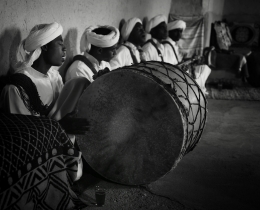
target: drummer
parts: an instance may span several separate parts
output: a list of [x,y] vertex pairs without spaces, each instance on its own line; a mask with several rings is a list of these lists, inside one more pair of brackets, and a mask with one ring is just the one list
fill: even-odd
[[[65,60],[66,56],[66,49],[63,43],[62,34],[63,30],[62,26],[58,23],[55,22],[50,24],[44,24],[36,25],[31,31],[27,38],[20,44],[18,55],[22,55],[19,62],[14,67],[11,84],[6,85],[2,92],[0,106],[5,111],[16,114],[33,115],[39,116],[41,115],[45,115],[47,111],[46,107],[50,108],[57,99],[63,87],[62,79],[58,71],[53,68],[53,66],[61,66]],[[34,92],[39,95],[35,96]],[[30,88],[34,86],[37,88]],[[29,100],[25,99],[29,98]]]
[[[181,38],[182,34],[186,27],[186,23],[182,20],[177,20],[172,22],[168,23],[167,27],[169,35],[165,41],[163,41],[164,45],[164,58],[165,62],[172,63],[170,64],[176,65],[182,62],[186,59],[184,55],[181,51],[177,43]],[[204,93],[205,94],[207,94],[207,91],[205,85],[207,79],[211,72],[211,70],[208,66],[203,64],[204,65],[196,65],[195,68],[195,80],[199,85]]]
[[78,77],[84,77],[88,79],[90,83],[93,82],[93,75],[97,74],[100,70],[107,69],[111,70],[109,62],[114,56],[116,54],[117,44],[119,40],[119,35],[120,37],[119,31],[116,27],[110,26],[91,26],[86,29],[83,35],[81,46],[81,50],[83,53],[83,55],[78,55],[74,57],[73,62],[66,72],[65,79],[66,82],[73,78]]
[[116,55],[112,58],[110,62],[111,68],[112,70],[120,67],[127,66],[134,64],[140,63],[141,60],[145,60],[146,59],[140,57],[144,56],[144,54],[142,49],[141,47],[145,42],[146,33],[145,32],[143,27],[142,22],[139,18],[134,17],[125,22],[121,30],[121,36],[124,42],[119,48]]
[[152,38],[147,41],[142,48],[146,56],[146,60],[149,61],[164,61],[163,57],[164,51],[164,47],[162,43],[161,42],[165,39],[166,39],[168,35],[167,28],[167,19],[165,15],[157,15],[148,22],[146,26],[146,32],[151,34]]
[[[71,108],[65,101],[60,107],[55,105],[56,101],[60,99],[59,97],[63,87],[62,79],[58,71],[54,67],[61,66],[65,60],[66,56],[66,49],[64,45],[62,36],[63,28],[58,22],[53,22],[55,23],[35,25],[28,36],[21,44],[18,51],[18,55],[22,55],[19,62],[14,66],[13,71],[6,81],[6,84],[0,94],[0,109],[4,112],[15,114],[30,115],[48,117],[54,106],[59,110],[63,110],[63,113],[70,115],[70,113],[66,113],[66,109],[71,110]],[[52,117],[56,120],[59,121],[65,131],[71,134],[85,134],[88,129],[88,124],[87,120],[74,118],[69,117],[69,118],[63,116],[63,118]],[[86,79],[72,81],[71,84],[72,88],[69,101],[73,101],[78,99],[78,92],[83,92],[87,81]],[[82,163],[79,159],[78,175],[77,179],[81,176],[82,170]],[[73,144],[75,141],[75,135],[69,135]]]

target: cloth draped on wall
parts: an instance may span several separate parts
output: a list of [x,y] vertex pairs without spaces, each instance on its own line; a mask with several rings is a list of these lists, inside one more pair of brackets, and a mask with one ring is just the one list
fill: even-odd
[[76,178],[79,162],[81,159],[81,152],[77,151],[68,137],[57,121],[48,118],[25,115],[0,113],[0,177],[1,181],[0,190],[0,209],[67,209],[76,207],[80,208],[86,206],[77,196],[72,190],[71,187]]
[[198,55],[202,55],[203,54],[204,44],[204,17],[202,16],[195,16],[191,17],[183,16],[177,16],[173,14],[169,14],[169,22],[171,22],[177,20],[182,20],[186,22],[186,28],[183,32],[182,38],[177,42],[185,55],[186,53],[186,57],[191,58],[194,54]]

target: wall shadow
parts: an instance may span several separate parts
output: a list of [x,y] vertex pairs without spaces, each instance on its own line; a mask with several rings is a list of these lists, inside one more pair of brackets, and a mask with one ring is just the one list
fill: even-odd
[[69,29],[64,39],[64,44],[66,48],[66,59],[62,66],[59,69],[60,74],[64,82],[65,82],[65,76],[66,72],[70,65],[74,56],[77,54],[77,40],[78,32],[76,28],[72,28],[70,29]]
[[123,41],[121,33],[121,30],[123,26],[126,22],[126,20],[125,19],[121,19],[121,22],[120,20],[118,28],[120,33],[120,37],[118,43],[118,48],[122,45],[124,41]]
[[17,50],[22,39],[22,37],[20,29],[15,27],[10,27],[12,28],[7,28],[1,33],[0,38],[0,75],[6,75],[9,71],[10,67],[17,62],[17,58],[16,56]]
[[147,24],[148,24],[148,20],[149,21],[147,16],[145,17],[144,17],[142,21],[144,29],[145,29]]
[[146,17],[148,16],[144,17],[142,21],[144,30],[145,30],[146,34],[146,35],[145,41],[149,41],[147,40],[151,39],[151,34],[147,33],[146,28],[147,25],[149,21],[148,17]]

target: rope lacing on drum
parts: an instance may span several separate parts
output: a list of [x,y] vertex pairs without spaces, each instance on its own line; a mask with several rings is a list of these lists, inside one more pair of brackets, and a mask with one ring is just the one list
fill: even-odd
[[[180,152],[182,156],[193,150],[199,141],[206,121],[206,100],[204,95],[196,81],[187,73],[181,69],[177,66],[174,66],[170,64],[161,62],[153,61],[148,62],[143,62],[129,66],[127,68],[138,71],[142,73],[146,72],[157,82],[162,86],[170,93],[171,93],[173,98],[178,99],[175,103],[182,103],[179,106],[185,109],[188,124],[187,129],[188,139],[184,142],[185,146],[184,150]],[[172,84],[170,89],[168,84],[163,81],[154,74],[155,72],[170,79]],[[196,97],[197,103],[191,101],[187,95],[191,94],[190,91],[192,91],[193,95]],[[176,74],[180,79],[180,80],[171,77],[169,72]],[[181,88],[180,84],[188,84],[185,90]],[[193,113],[192,106],[198,108],[197,113]],[[188,103],[188,107],[184,106],[183,102],[180,100],[184,100]],[[165,73],[159,70],[162,66],[166,71]],[[201,124],[196,130],[195,126],[196,122],[197,123]],[[204,101],[205,107],[201,106],[200,101]],[[192,84],[188,83],[190,79],[194,83]],[[180,93],[176,90],[179,89]],[[196,94],[196,90],[198,93],[200,94]],[[204,111],[204,117],[202,115]],[[199,122],[197,121],[199,117]]]

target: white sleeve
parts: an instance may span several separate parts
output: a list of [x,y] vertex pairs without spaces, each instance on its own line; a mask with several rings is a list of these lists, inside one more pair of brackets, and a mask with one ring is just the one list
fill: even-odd
[[145,58],[146,60],[144,61],[149,61],[158,60],[156,59],[155,59],[153,55],[156,53],[154,52],[155,48],[153,46],[152,47],[150,43],[146,43],[148,44],[145,44],[142,48],[145,54]]
[[93,73],[90,68],[81,61],[75,61],[69,68],[67,71],[66,76],[66,82],[71,79],[77,77],[83,77],[87,78],[90,82],[93,82]]
[[23,100],[21,99],[20,94],[16,86],[12,85],[9,85],[5,86],[1,93],[0,99],[0,107],[5,111],[9,113],[16,114],[31,115],[31,114],[24,104]]
[[128,49],[126,47],[122,46],[117,50],[117,54],[112,58],[110,62],[111,70],[113,70],[124,66],[128,66],[133,64],[132,58],[130,53]]

